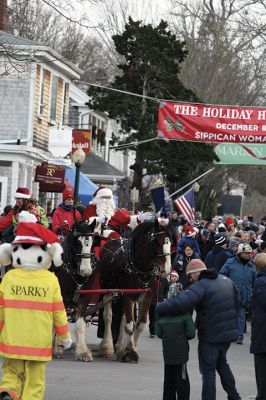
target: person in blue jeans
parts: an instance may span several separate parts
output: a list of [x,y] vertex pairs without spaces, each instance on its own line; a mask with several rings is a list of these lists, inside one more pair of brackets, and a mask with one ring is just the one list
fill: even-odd
[[202,377],[202,400],[216,400],[216,370],[220,376],[221,382],[229,400],[242,400],[236,388],[234,377],[226,358],[230,344],[237,339],[237,312],[239,304],[238,290],[233,281],[226,277],[218,274],[216,270],[212,269],[207,270],[206,266],[200,259],[192,259],[188,265],[186,272],[189,276],[192,282],[189,288],[174,299],[158,304],[155,311],[159,318],[163,316],[170,316],[182,314],[195,309],[197,313],[196,322],[199,342],[198,349],[199,366]]
[[239,344],[243,344],[245,324],[246,320],[246,314],[249,308],[255,280],[256,276],[256,270],[254,264],[250,259],[253,251],[249,244],[241,243],[243,244],[239,244],[238,250],[236,256],[232,257],[228,259],[220,270],[220,274],[226,275],[228,277],[234,282],[237,287],[239,291],[240,302],[240,306],[238,312],[238,337],[236,343]]

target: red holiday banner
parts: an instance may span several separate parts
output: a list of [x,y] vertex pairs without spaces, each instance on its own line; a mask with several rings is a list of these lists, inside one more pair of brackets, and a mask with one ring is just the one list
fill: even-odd
[[266,143],[266,108],[236,107],[238,106],[223,106],[173,102],[160,101],[158,123],[158,137],[168,139],[216,143]]

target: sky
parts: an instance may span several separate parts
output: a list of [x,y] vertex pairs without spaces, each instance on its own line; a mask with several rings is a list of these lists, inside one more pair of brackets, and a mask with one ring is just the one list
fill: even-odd
[[166,17],[167,11],[169,6],[170,0],[80,0],[76,0],[76,10],[74,14],[74,18],[85,17],[86,19],[86,24],[93,26],[100,24],[104,27],[111,30],[119,25],[119,31],[122,32],[125,20],[127,19],[129,15],[136,19],[142,20],[146,23],[157,23]]

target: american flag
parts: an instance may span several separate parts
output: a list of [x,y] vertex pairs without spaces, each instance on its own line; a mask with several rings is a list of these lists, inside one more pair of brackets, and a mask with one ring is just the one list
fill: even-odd
[[185,217],[188,222],[190,222],[195,219],[195,202],[194,189],[190,189],[190,190],[180,197],[175,200],[174,202],[177,207],[179,210]]

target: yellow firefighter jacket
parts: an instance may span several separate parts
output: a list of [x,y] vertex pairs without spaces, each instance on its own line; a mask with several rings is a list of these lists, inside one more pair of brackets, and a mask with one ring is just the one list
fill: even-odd
[[57,278],[54,274],[47,270],[42,270],[30,271],[18,269],[14,269],[6,273],[0,286],[0,355],[8,358],[30,360],[47,361],[51,359],[52,355],[52,335],[54,327],[56,335],[62,338],[66,338],[70,336],[67,322],[67,318],[62,299],[59,283]]

